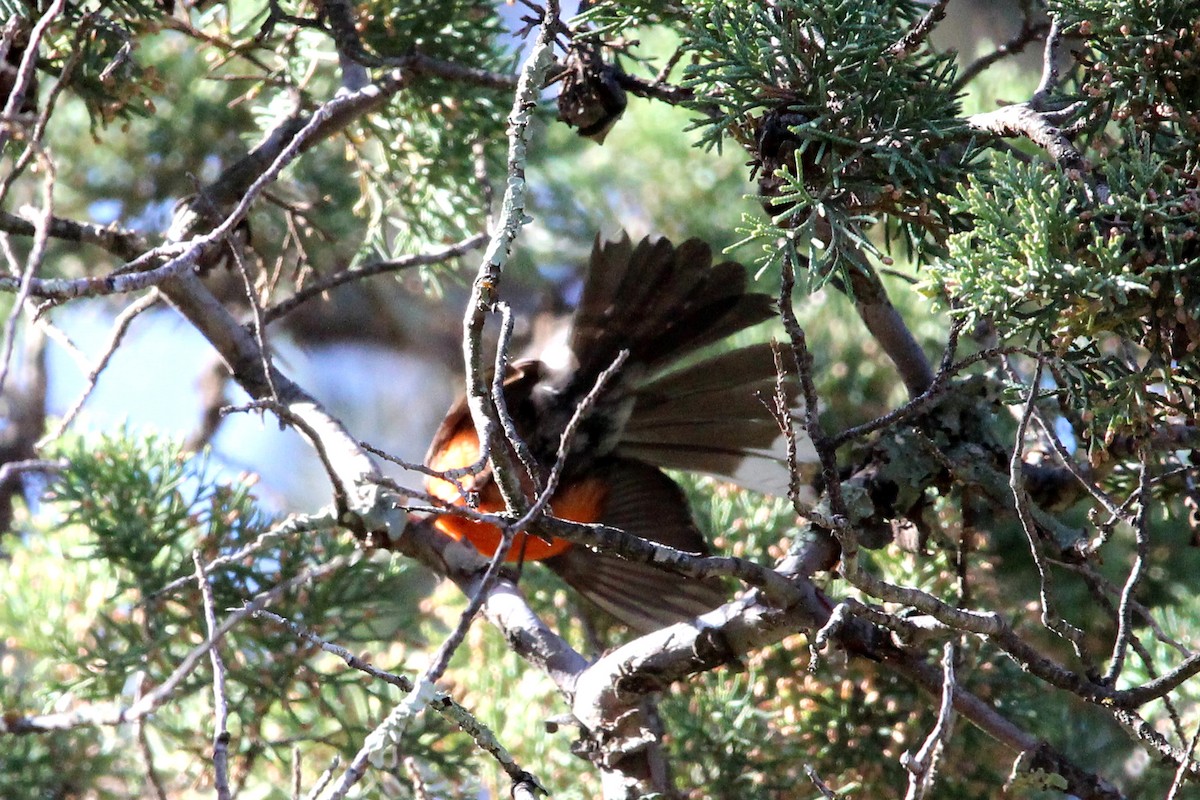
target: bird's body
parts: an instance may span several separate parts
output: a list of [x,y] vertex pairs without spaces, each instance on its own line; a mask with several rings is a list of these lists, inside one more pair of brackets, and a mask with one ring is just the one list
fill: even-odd
[[[746,291],[745,269],[732,261],[713,265],[709,246],[695,239],[676,247],[664,239],[640,241],[636,246],[624,237],[614,242],[596,242],[582,296],[561,351],[516,363],[505,382],[505,405],[544,476],[554,464],[564,429],[602,373],[626,350],[625,362],[583,415],[572,438],[559,485],[548,505],[554,516],[582,523],[602,523],[680,550],[703,554],[709,550],[694,522],[681,490],[660,468],[709,473],[762,491],[785,490],[788,476],[782,433],[769,408],[777,386],[774,358],[769,345],[750,346],[680,366],[695,351],[773,316],[772,298]],[[548,540],[519,533],[508,556],[510,560],[543,561],[583,595],[635,629],[647,630],[704,613],[726,600],[720,582],[691,580],[648,564],[630,562],[556,539]],[[479,442],[464,400],[453,405],[433,440],[425,463],[438,473],[462,468],[479,461]],[[453,481],[429,478],[429,493],[448,503],[462,505],[473,493],[479,512],[503,512],[504,503],[488,469]],[[440,515],[434,524],[447,535],[473,543],[485,556],[494,553],[501,537],[498,528],[448,513]],[[535,483],[524,475],[524,492],[532,498]],[[812,461],[816,455],[801,449],[801,460]]]
[[[570,482],[555,493],[549,504],[551,513],[560,518],[583,523],[597,523],[607,500],[607,486],[598,478],[594,476]],[[464,468],[477,462],[481,454],[478,437],[468,418],[443,448],[430,456],[428,467],[441,472]],[[492,525],[447,514],[439,517],[434,524],[438,529],[458,540],[468,540],[485,555],[493,555],[501,540],[500,530]],[[519,533],[505,559],[511,562],[520,560],[540,561],[564,552],[571,544],[561,539],[548,540]],[[467,476],[457,482],[467,491],[478,491],[476,509],[484,514],[504,511],[505,505],[498,487],[490,478],[481,482]],[[431,494],[453,502],[459,502],[459,489],[452,482],[434,479],[428,483]]]

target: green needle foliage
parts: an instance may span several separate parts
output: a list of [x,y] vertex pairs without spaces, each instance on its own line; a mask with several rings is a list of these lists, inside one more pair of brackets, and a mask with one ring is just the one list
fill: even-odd
[[[252,544],[269,526],[247,483],[217,479],[203,457],[186,456],[178,444],[153,435],[121,435],[76,440],[58,452],[70,463],[54,483],[46,503],[57,527],[9,544],[3,579],[7,585],[47,587],[18,594],[0,610],[0,627],[9,632],[0,684],[8,713],[45,713],[77,703],[116,701],[126,706],[165,681],[192,649],[206,638],[200,594],[194,579],[176,591],[159,593],[170,581],[194,575],[193,551],[206,563]],[[398,690],[347,669],[342,662],[267,620],[250,620],[222,641],[230,718],[240,731],[233,757],[262,762],[265,774],[290,775],[294,745],[316,745],[306,766],[309,782],[333,754],[349,760],[377,719],[398,697]],[[377,653],[379,666],[404,671],[403,649],[423,645],[429,632],[416,614],[415,600],[429,591],[428,577],[405,562],[359,559],[349,540],[332,530],[282,536],[208,576],[219,620],[257,594],[336,558],[347,560],[332,578],[298,584],[269,606],[274,611],[358,653]],[[205,657],[204,666],[188,677],[170,705],[144,720],[144,756],[120,741],[127,735],[110,728],[20,738],[0,779],[6,796],[77,796],[99,775],[109,775],[105,797],[126,797],[143,779],[147,757],[167,784],[201,776],[210,764],[211,732],[195,720],[212,713],[212,675]],[[430,771],[455,782],[462,782],[463,737],[445,739],[450,728],[437,716],[424,717],[409,739]],[[66,747],[95,755],[90,767],[63,771],[49,768]],[[372,778],[370,783],[408,781],[400,767]],[[282,784],[267,797],[289,797]]]
[[998,157],[988,178],[963,187],[962,198],[950,201],[954,212],[974,219],[974,228],[948,238],[949,257],[932,267],[933,286],[957,298],[969,324],[992,319],[1002,339],[1055,353],[1065,399],[1080,416],[1086,414],[1091,441],[1106,445],[1119,435],[1143,435],[1169,415],[1196,416],[1197,361],[1191,354],[1200,338],[1200,297],[1195,284],[1200,268],[1200,248],[1194,244],[1200,210],[1195,204],[1196,178],[1171,167],[1150,151],[1142,150],[1104,171],[1113,197],[1102,210],[1086,210],[1078,182],[1057,169],[1022,164],[1009,156]]
[[950,88],[956,76],[953,54],[935,52],[924,42],[896,49],[928,7],[918,3],[847,0],[833,3],[787,2],[743,8],[723,3],[698,4],[687,44],[701,59],[686,71],[688,85],[696,89],[703,145],[718,147],[727,136],[757,149],[766,184],[772,184],[771,220],[750,223],[749,237],[768,244],[786,239],[782,249],[775,243],[769,262],[786,254],[802,256],[810,265],[809,289],[816,290],[833,271],[863,267],[862,254],[881,254],[867,231],[882,224],[885,242],[899,232],[910,254],[923,251],[927,240],[937,241],[952,223],[939,194],[963,178],[975,148],[949,143],[965,138],[958,98]]
[[[360,170],[369,217],[367,246],[385,258],[417,250],[448,238],[463,238],[473,232],[485,214],[486,191],[477,171],[494,174],[503,166],[503,136],[509,104],[505,95],[489,88],[467,88],[445,79],[419,81],[412,90],[400,93],[383,114],[373,116],[361,130],[362,142],[352,141],[350,152]],[[361,4],[363,46],[382,59],[404,57],[416,52],[432,58],[447,59],[478,69],[511,75],[517,56],[501,43],[505,29],[491,4],[474,0],[434,3],[377,2]]]
[[1200,337],[1200,199],[1200,110],[1197,3],[1082,4],[1056,5],[1066,31],[1084,35],[1089,46],[1077,57],[1083,68],[1076,95],[1090,108],[1092,175],[1024,162],[1004,153],[991,159],[989,169],[945,197],[952,212],[971,226],[947,238],[948,257],[931,265],[929,286],[955,302],[957,313],[972,324],[986,319],[1004,341],[1049,354],[1062,401],[1082,424],[1085,443],[1093,459],[1104,460],[1101,450],[1120,436],[1144,437],[1168,420],[1195,420],[1200,373],[1195,353]]

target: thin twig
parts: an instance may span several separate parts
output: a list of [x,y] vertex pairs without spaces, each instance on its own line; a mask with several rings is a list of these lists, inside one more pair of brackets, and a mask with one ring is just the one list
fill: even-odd
[[849,428],[831,437],[831,446],[836,449],[847,442],[860,438],[880,429],[909,418],[924,411],[950,387],[949,379],[966,367],[953,363],[959,337],[965,320],[961,317],[956,319],[950,330],[939,371],[925,391],[898,408],[866,423]]
[[138,744],[138,748],[146,778],[155,800],[169,800],[168,796],[154,763],[154,758],[146,732],[146,718],[140,718],[134,722],[135,730],[135,736]]
[[[54,202],[53,195],[57,177],[55,165],[39,148],[45,175],[42,187],[42,207],[36,222],[32,245],[23,272],[18,281],[16,297],[4,328],[2,351],[0,355],[0,394],[4,390],[10,366],[15,340],[17,320],[24,310],[25,303],[30,293],[34,278],[45,256],[49,235],[50,220],[53,215]],[[0,133],[4,131],[4,126],[0,126]]]
[[292,800],[301,800],[302,782],[303,773],[300,746],[297,744],[292,747],[291,758],[292,773],[291,794]]
[[1059,48],[1061,44],[1062,30],[1059,17],[1052,14],[1050,28],[1045,43],[1043,58],[1043,69],[1039,84],[1031,98],[1030,105],[1039,110],[1043,108],[1052,91],[1057,88],[1060,79],[1058,64]]
[[574,544],[613,554],[631,561],[653,564],[659,568],[697,579],[703,579],[718,576],[734,578],[762,591],[767,602],[780,608],[789,608],[800,599],[802,594],[788,578],[776,571],[746,558],[723,556],[700,556],[653,542],[613,527],[596,524],[584,524],[561,519],[544,517],[535,529],[538,533],[556,536]]
[[824,433],[819,420],[819,401],[812,374],[813,360],[807,345],[806,335],[795,316],[793,309],[794,268],[790,258],[785,258],[782,273],[782,281],[780,293],[780,314],[786,331],[791,339],[793,367],[798,377],[804,401],[804,426],[819,455],[824,479],[830,498],[830,504],[835,514],[844,514],[845,505],[841,495],[836,456],[831,443]]
[[1180,761],[1170,789],[1165,800],[1175,800],[1178,792],[1188,774],[1191,770],[1194,755],[1198,740],[1200,740],[1200,725],[1198,725],[1189,742],[1187,750],[1184,756]]
[[[31,30],[8,97],[0,113],[0,118],[6,121],[14,118],[23,101],[36,69],[38,55],[42,38],[52,22],[62,11],[65,5],[65,0],[53,0]],[[2,124],[0,128],[0,151],[2,151],[11,136],[11,124]]]
[[786,386],[786,379],[789,373],[783,361],[783,354],[780,347],[773,343],[772,352],[776,374],[773,402],[768,408],[785,439],[786,461],[789,475],[788,480],[788,498],[794,508],[799,512],[803,505],[802,491],[804,483],[801,477],[798,459],[798,444],[795,420],[792,409],[793,401],[789,398]]
[[[505,263],[519,230],[527,221],[525,210],[527,145],[528,129],[541,87],[552,59],[554,27],[550,22],[558,20],[559,10],[557,0],[548,0],[542,18],[542,26],[534,46],[521,69],[509,119],[509,141],[507,178],[499,229],[493,233],[478,271],[464,317],[463,351],[467,381],[467,404],[479,439],[481,454],[488,453],[493,466],[493,476],[510,511],[524,506],[524,499],[520,484],[504,446],[506,437],[500,428],[494,401],[486,383],[482,346],[485,317],[492,308]],[[364,774],[366,766],[402,735],[411,719],[426,705],[436,691],[432,682],[423,673],[405,699],[401,701],[364,741],[330,795],[330,800],[341,800]],[[495,572],[512,535],[512,528],[501,527],[503,541],[488,567],[489,572]]]
[[944,20],[946,7],[950,0],[936,0],[929,9],[904,35],[900,40],[895,43],[886,51],[886,55],[891,58],[901,58],[913,53],[926,41],[936,25]]
[[324,771],[310,792],[306,795],[305,800],[315,800],[321,796],[325,789],[332,781],[341,763],[340,756],[334,756],[331,760],[329,767]]
[[228,748],[230,737],[227,726],[228,720],[228,703],[226,693],[226,673],[216,640],[217,626],[213,594],[206,575],[199,551],[194,550],[195,577],[201,591],[203,610],[209,638],[215,641],[209,652],[213,673],[214,715],[213,758],[215,790],[218,800],[231,800],[228,772]]
[[804,768],[805,773],[816,789],[820,792],[822,796],[828,800],[838,800],[838,794],[831,789],[822,779],[813,766],[805,763]]
[[507,73],[500,73],[431,58],[415,51],[399,57],[381,57],[367,51],[362,42],[356,27],[355,12],[345,0],[328,0],[325,4],[329,28],[326,32],[333,38],[344,68],[347,59],[367,67],[391,67],[400,70],[433,75],[446,79],[495,89],[510,90],[517,88],[519,79]]
[[954,695],[957,685],[954,667],[956,649],[953,642],[946,642],[943,647],[942,667],[944,676],[941,702],[936,723],[915,756],[906,759],[902,757],[902,763],[909,772],[909,779],[906,800],[922,800],[933,786],[940,757],[951,736],[954,719]]
[[[318,514],[312,515],[292,514],[276,525],[260,534],[251,542],[231,553],[217,557],[204,566],[206,573],[211,573],[228,565],[244,561],[267,546],[285,537],[300,533],[308,533],[331,529],[337,525],[331,514]],[[157,601],[167,594],[176,590],[193,580],[192,576],[185,575],[173,580],[144,598],[140,604],[149,604]]]
[[98,75],[99,82],[103,84],[110,84],[118,70],[130,62],[134,44],[129,34],[124,28],[109,23],[104,26],[121,39],[122,43],[109,62]]
[[1049,598],[1049,580],[1037,525],[1029,508],[1029,501],[1024,482],[1023,471],[1024,438],[1039,392],[1039,387],[1044,365],[1043,361],[1039,359],[1029,387],[1028,396],[1014,436],[1015,442],[1009,465],[1009,486],[1012,492],[1016,512],[1027,539],[1039,579],[1039,596],[1042,625],[1072,643],[1078,657],[1086,664],[1083,633],[1058,615]]
[[1115,531],[1116,524],[1123,520],[1128,520],[1130,510],[1140,499],[1140,487],[1130,493],[1120,505],[1116,506],[1108,518],[1095,526],[1098,532],[1096,536],[1087,544],[1084,553],[1088,555],[1093,555],[1105,546]]
[[432,662],[410,687],[406,696],[368,736],[354,757],[331,795],[329,800],[341,800],[365,773],[368,762],[378,762],[386,748],[398,743],[409,723],[422,708],[435,702],[438,694],[435,682],[462,640],[474,617],[487,597],[487,592],[512,542],[512,529],[508,526],[501,528],[503,536],[501,544],[493,555],[484,576],[455,629],[439,648]]
[[506,186],[497,227],[493,232],[476,275],[464,317],[463,347],[468,409],[479,440],[481,458],[492,458],[494,480],[509,510],[524,508],[525,503],[521,487],[504,446],[506,440],[498,419],[494,400],[487,389],[482,344],[486,316],[494,307],[503,270],[517,235],[528,220],[525,211],[527,186],[525,176],[528,142],[528,129],[544,77],[552,61],[553,27],[549,22],[558,18],[558,0],[550,0],[542,16],[543,24],[535,44],[522,68],[509,118],[507,170]]
[[885,628],[895,633],[897,639],[907,643],[922,642],[934,636],[944,637],[955,633],[953,628],[929,616],[903,617],[884,611],[881,607],[865,604],[853,597],[845,597],[834,606],[825,624],[811,636],[809,648],[810,656],[809,672],[815,673],[819,667],[820,657],[826,647],[837,640],[851,625],[851,621],[857,618],[866,620],[881,628]]
[[[475,718],[469,711],[446,694],[439,692],[429,706],[441,716],[472,737],[479,747],[490,754],[513,780],[523,779],[529,775],[497,740],[493,732]],[[322,638],[309,629],[291,620],[266,610],[259,610],[253,615],[257,618],[269,620],[285,628],[298,637],[341,659],[350,667],[408,692],[413,689],[413,681],[404,676],[382,670],[343,647]]]
[[56,473],[68,467],[70,462],[63,460],[26,459],[28,460],[13,461],[0,464],[0,487],[5,487],[15,476],[30,472]]
[[74,420],[94,390],[100,377],[123,340],[131,324],[140,314],[156,305],[162,297],[155,288],[129,305],[117,316],[109,339],[95,363],[86,375],[84,389],[60,420],[54,431],[41,439],[36,446],[41,447],[61,437]]
[[[622,351],[610,367],[601,372],[592,390],[581,401],[559,441],[558,459],[538,497],[515,523],[500,525],[500,542],[485,573],[463,611],[454,630],[445,638],[421,676],[420,684],[433,685],[445,671],[487,598],[517,532],[522,530],[540,516],[557,487],[575,431],[606,385],[629,355],[627,351]],[[506,354],[512,322],[508,307],[503,303],[495,303],[502,316],[502,332],[497,350],[496,373],[493,378],[492,393],[493,408],[505,438],[518,454],[531,479],[538,482],[538,467],[516,429],[504,401],[504,376],[506,372]],[[410,690],[410,698],[417,695],[416,687]]]
[[1168,763],[1174,763],[1186,771],[1188,777],[1194,781],[1200,778],[1200,768],[1190,756],[1189,752],[1173,747],[1163,735],[1140,715],[1126,708],[1116,708],[1111,710],[1112,716],[1129,736]]
[[221,409],[222,414],[269,410],[278,416],[282,421],[295,428],[308,438],[322,465],[331,484],[338,520],[350,510],[349,505],[355,486],[347,485],[344,475],[335,467],[333,456],[329,451],[328,444],[305,418],[294,412],[290,406],[276,400],[264,398],[238,406],[228,406]]
[[511,548],[516,530],[514,526],[507,524],[501,526],[501,541],[492,555],[487,568],[476,589],[472,594],[455,627],[442,642],[419,679],[418,683],[409,689],[409,698],[421,696],[418,687],[432,687],[441,678],[448,666],[451,658],[465,639],[466,635],[487,598],[488,594],[498,577],[500,568]]
[[49,339],[58,344],[72,360],[80,371],[86,373],[91,367],[87,356],[71,339],[61,328],[53,324],[49,318],[43,316],[34,323],[45,335]]
[[1049,29],[1049,25],[1045,23],[1034,23],[1032,17],[1032,3],[1027,0],[1022,4],[1024,15],[1021,28],[1016,34],[989,53],[978,58],[967,66],[960,70],[957,78],[949,91],[953,96],[959,94],[970,81],[993,64],[1003,58],[1019,54],[1032,42],[1045,35]]
[[[1111,603],[1110,597],[1120,598],[1121,590],[1091,564],[1085,561],[1080,563],[1050,559],[1052,563],[1060,568],[1079,574],[1088,586],[1095,587],[1095,596],[1105,607],[1105,611],[1115,614],[1117,606]],[[1166,633],[1147,607],[1131,597],[1130,604],[1131,610],[1138,616],[1139,622],[1150,629],[1156,639],[1172,648],[1185,658],[1193,655],[1192,651],[1177,640]]]
[[1134,595],[1142,578],[1144,567],[1149,557],[1150,542],[1149,537],[1150,482],[1149,453],[1143,450],[1139,475],[1139,510],[1134,526],[1136,551],[1133,565],[1122,590],[1118,613],[1118,627],[1109,667],[1103,679],[1106,684],[1114,685],[1123,668],[1132,630]]
[[[91,33],[96,13],[85,14],[76,28],[70,53],[60,70],[59,75],[41,109],[32,131],[28,137],[28,143],[12,168],[0,181],[0,206],[4,203],[12,186],[36,156],[59,97],[69,83],[84,55],[89,50],[82,45]],[[31,41],[26,52],[32,51],[36,57],[38,45]],[[9,99],[16,95],[15,86]],[[51,237],[55,236],[52,225]]]
[[669,79],[671,74],[680,61],[688,51],[686,47],[681,46],[676,48],[666,61],[653,80],[653,84],[658,85],[665,84]]
[[496,416],[507,441],[531,482],[535,492],[542,492],[542,479],[541,470],[528,444],[524,441],[508,408],[505,385],[509,377],[508,354],[514,324],[510,306],[502,301],[496,303],[495,307],[501,318],[500,328],[497,345],[491,395],[495,405]]
[[404,758],[403,763],[404,768],[413,792],[413,800],[433,800],[433,796],[429,793],[428,788],[422,775],[421,774],[419,765],[413,757],[409,756]]
[[1071,474],[1083,489],[1089,493],[1113,518],[1120,517],[1128,519],[1128,515],[1122,514],[1111,497],[1081,472],[1078,465],[1067,449],[1051,423],[1047,420],[1041,410],[1035,407],[1033,413],[1033,418],[1037,423],[1046,439],[1051,445],[1063,465]]
[[642,98],[657,100],[672,105],[679,105],[697,100],[694,90],[690,87],[674,85],[659,79],[649,81],[626,72],[618,67],[614,67],[613,77],[619,86],[630,93]]
[[227,247],[241,276],[246,297],[251,309],[253,318],[252,330],[258,347],[262,368],[267,384],[269,399],[280,403],[278,391],[274,384],[271,353],[265,335],[265,324],[261,303],[248,269],[242,250],[235,237],[231,236],[226,242]]
[[343,270],[311,283],[284,300],[263,310],[263,323],[268,324],[288,314],[305,302],[336,287],[376,275],[386,274],[439,263],[465,254],[480,247],[487,239],[487,235],[479,233],[445,247],[425,253],[404,256],[394,259],[373,261]]

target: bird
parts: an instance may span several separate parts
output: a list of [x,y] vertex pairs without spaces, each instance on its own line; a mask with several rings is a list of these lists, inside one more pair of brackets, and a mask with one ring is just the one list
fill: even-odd
[[[595,238],[579,304],[555,342],[511,365],[503,383],[504,404],[543,478],[555,463],[564,429],[604,372],[624,353],[624,361],[578,419],[549,508],[556,518],[615,527],[655,543],[702,556],[711,553],[680,487],[663,469],[701,473],[769,494],[785,494],[790,481],[785,434],[770,407],[778,386],[775,354],[771,343],[754,344],[707,356],[714,344],[776,315],[775,298],[748,289],[746,267],[734,261],[715,262],[710,246],[696,237],[675,245],[664,237],[647,237],[635,243],[625,232],[613,239]],[[507,560],[543,563],[586,599],[632,629],[643,633],[700,616],[730,599],[721,580],[691,578],[554,538],[517,532]],[[478,463],[481,446],[464,397],[453,404],[434,435],[425,460],[427,492],[446,506],[473,503],[479,512],[501,512],[506,507],[489,468],[453,480],[438,476]],[[502,538],[498,527],[447,512],[435,516],[434,527],[456,540],[469,542],[487,557],[494,554]],[[816,451],[801,432],[795,461],[816,464]],[[784,397],[798,416],[799,393],[793,379],[784,385]],[[523,491],[532,496],[534,481],[523,475]]]

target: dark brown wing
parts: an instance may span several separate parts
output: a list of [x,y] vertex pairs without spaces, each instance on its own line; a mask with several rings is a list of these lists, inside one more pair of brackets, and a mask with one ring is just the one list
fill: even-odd
[[[778,428],[755,395],[773,393],[775,369],[768,346],[747,348],[671,372],[672,365],[692,352],[773,316],[773,299],[764,294],[747,292],[745,269],[735,262],[714,263],[709,245],[693,238],[676,247],[665,239],[644,239],[634,245],[625,234],[615,241],[597,241],[593,249],[586,283],[567,338],[571,358],[546,357],[547,365],[532,360],[514,365],[514,375],[506,381],[506,398],[518,428],[545,467],[553,459],[561,434],[580,402],[623,349],[630,353],[620,374],[585,419],[576,436],[568,474],[587,469],[590,461],[608,456],[620,445],[622,452],[655,464],[710,472],[737,480],[739,453],[778,462],[782,452]],[[429,448],[433,454],[469,421],[464,400],[452,407]]]
[[[576,547],[544,562],[578,592],[618,620],[643,633],[693,618],[726,602],[728,593],[719,581],[689,578],[669,572],[655,565],[634,562],[580,547]],[[600,522],[646,539],[692,553],[708,554],[707,544],[695,525],[681,490],[670,478],[652,466],[628,459],[611,458],[596,466],[610,478],[609,494]]]
[[598,373],[609,366],[621,350],[629,350],[628,372],[645,374],[679,359],[693,351],[769,318],[773,313],[773,299],[764,294],[747,293],[744,267],[732,261],[713,265],[710,246],[693,238],[676,247],[665,239],[644,239],[634,246],[626,235],[615,241],[597,241],[592,253],[587,283],[572,322],[569,345],[579,365],[569,395],[589,389]]
[[[776,369],[772,345],[760,343],[718,355],[645,381],[633,389],[634,406],[621,434],[616,453],[662,467],[711,474],[754,490],[777,495],[786,494],[788,486],[787,441],[771,410],[775,402]],[[797,425],[797,462],[815,467],[820,459],[802,427]],[[802,406],[794,377],[784,382],[784,392],[793,416],[799,415]]]
[[[622,350],[629,353],[621,371],[579,426],[567,472],[586,469],[591,461],[612,454],[624,438],[627,423],[635,408],[634,397],[646,383],[692,352],[773,316],[773,299],[764,294],[747,292],[745,269],[732,261],[714,264],[710,246],[694,238],[674,247],[668,240],[646,238],[635,244],[624,234],[615,241],[597,241],[592,252],[587,281],[566,338],[569,359],[562,351],[547,352],[544,379],[534,390],[534,409],[539,421],[532,446],[536,453],[551,454],[581,399],[595,386],[599,374],[611,365]],[[742,426],[721,437],[726,442],[739,438]],[[672,391],[670,384],[661,384],[662,391]],[[648,449],[662,443],[646,442]],[[683,431],[681,435],[694,436],[694,431]]]

